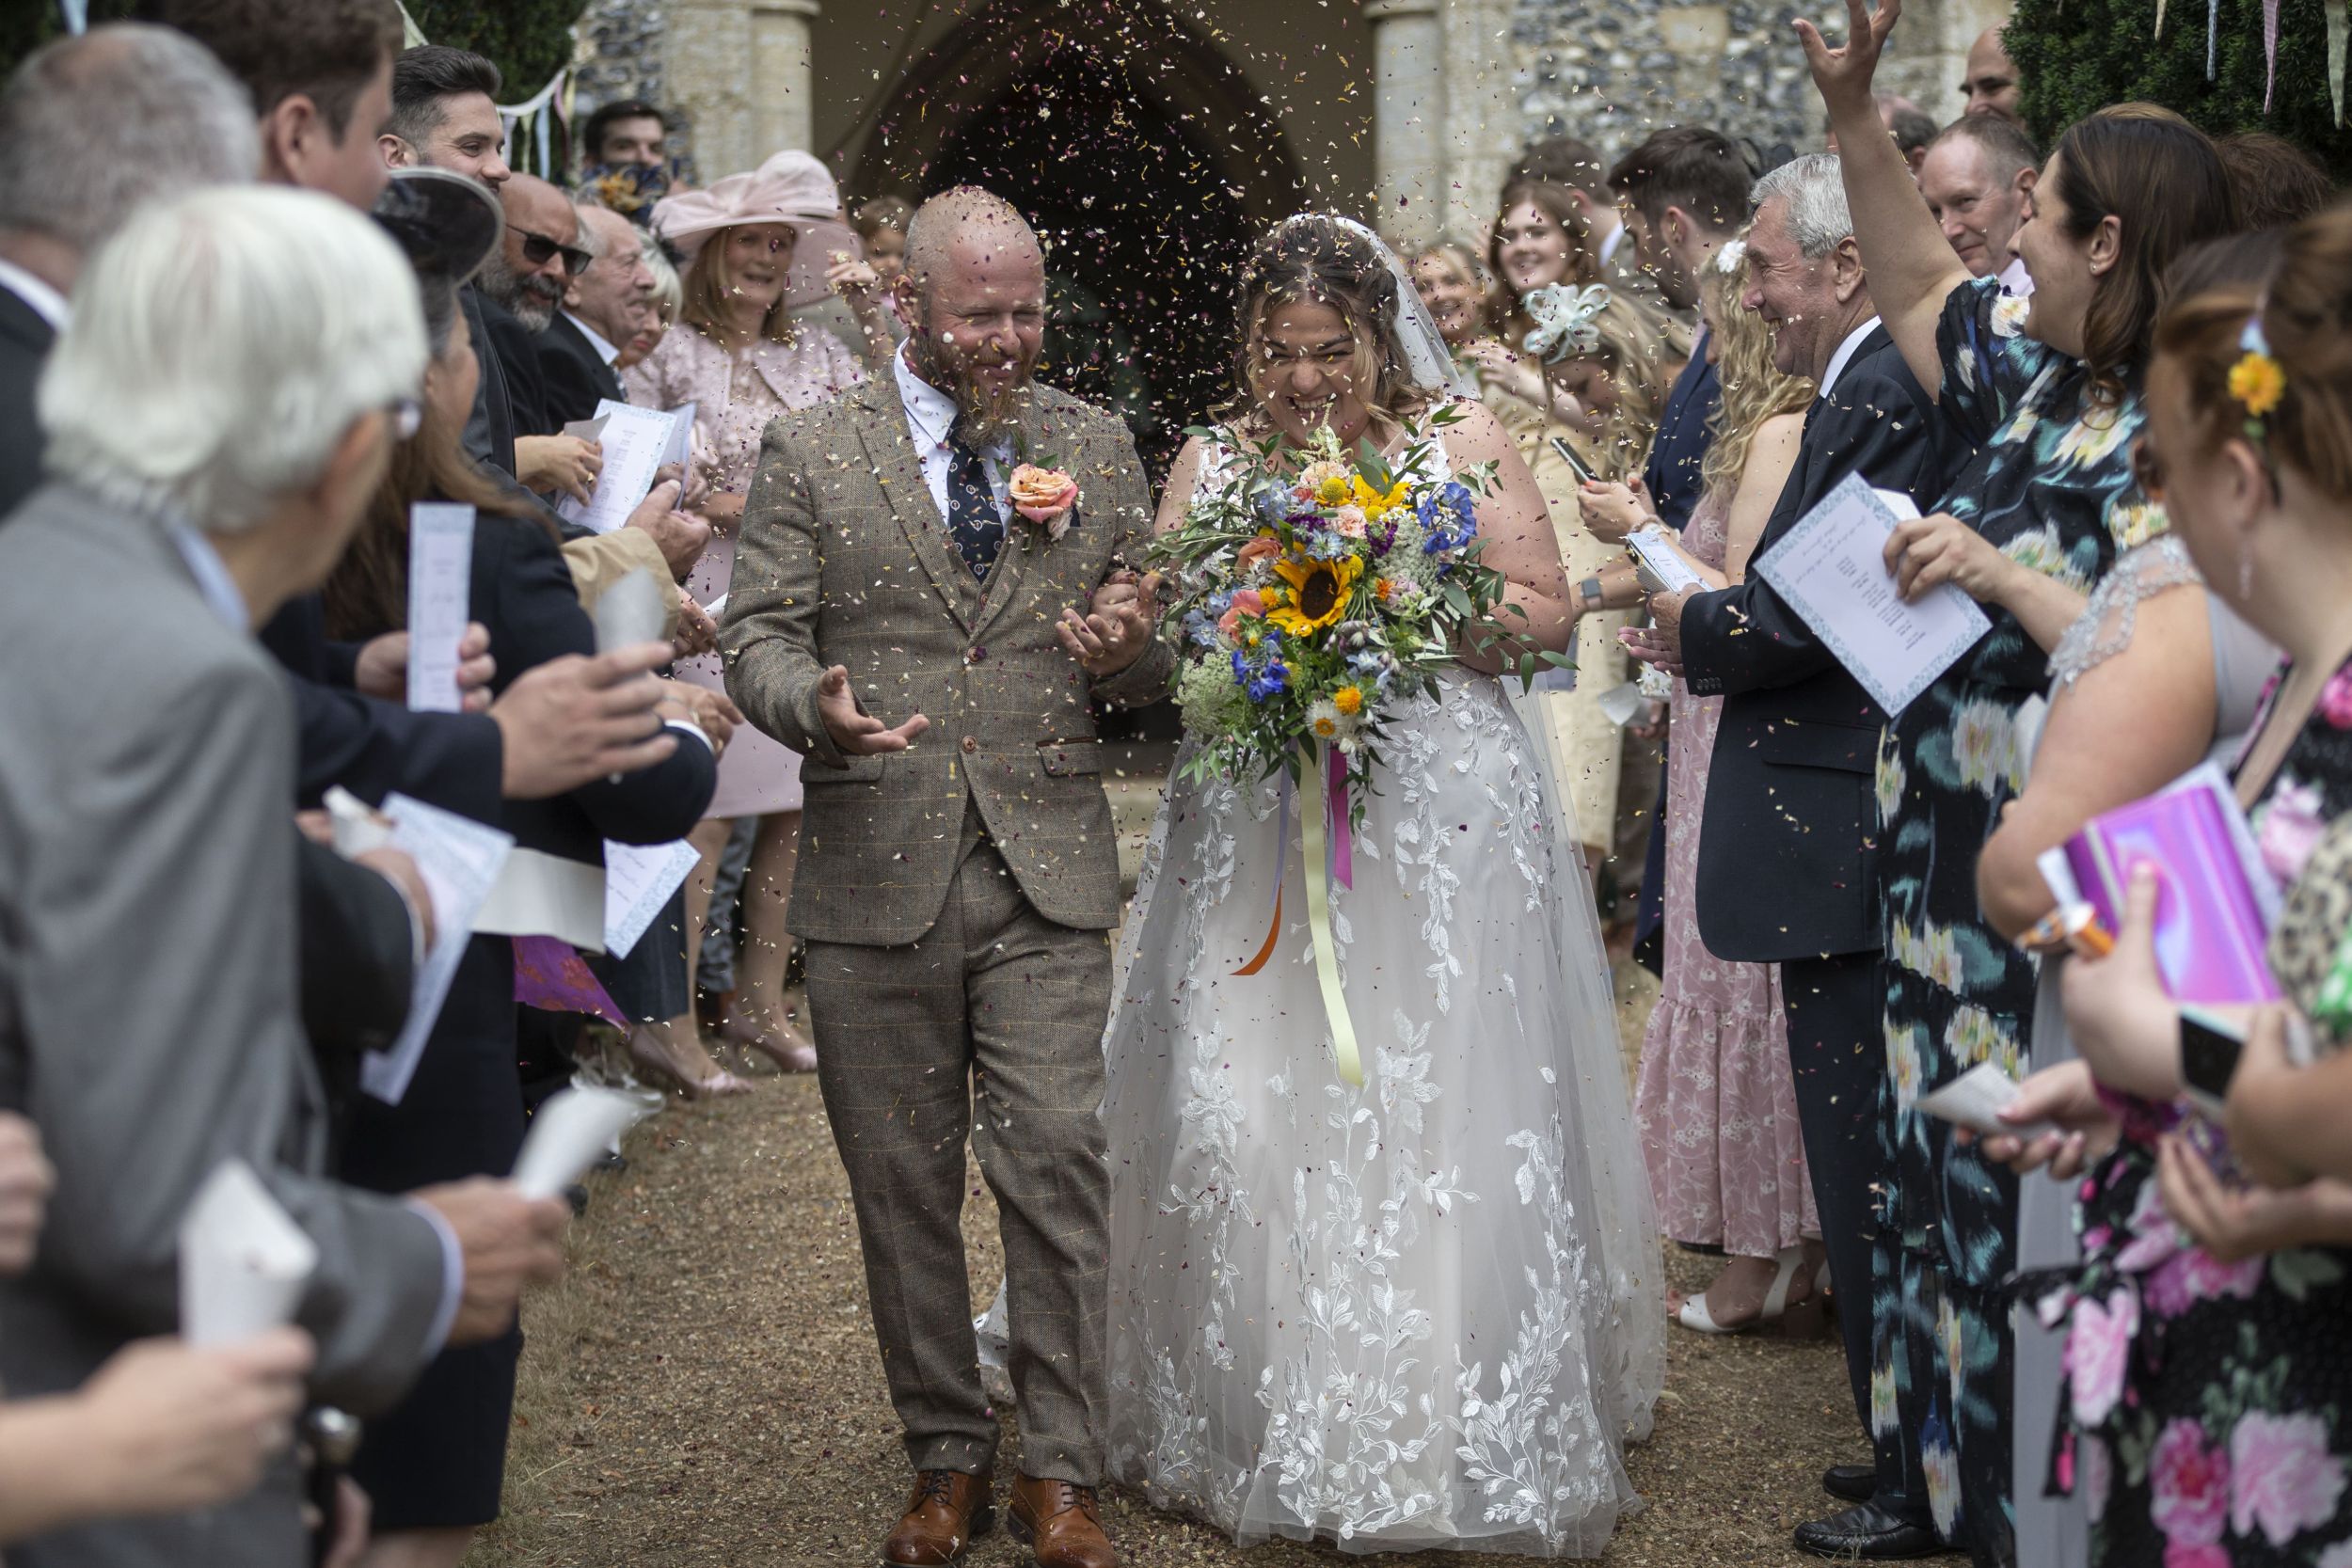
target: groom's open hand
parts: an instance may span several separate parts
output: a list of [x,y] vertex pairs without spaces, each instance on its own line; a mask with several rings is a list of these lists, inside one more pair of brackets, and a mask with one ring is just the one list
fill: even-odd
[[1156,572],[1138,578],[1131,572],[1120,571],[1095,591],[1089,612],[1083,616],[1074,609],[1065,610],[1056,629],[1062,644],[1092,676],[1104,677],[1125,670],[1143,655],[1150,643],[1158,613],[1156,597],[1162,578]]
[[834,666],[823,673],[817,691],[820,718],[836,749],[844,755],[864,756],[905,750],[930,726],[927,718],[918,712],[895,729],[860,711],[853,696],[850,693],[846,667]]

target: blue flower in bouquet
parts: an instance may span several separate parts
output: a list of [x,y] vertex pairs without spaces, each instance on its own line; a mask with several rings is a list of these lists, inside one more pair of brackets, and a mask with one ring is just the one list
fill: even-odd
[[1207,603],[1207,614],[1212,618],[1221,617],[1231,607],[1235,591],[1230,588],[1217,591],[1210,594]]
[[1256,486],[1251,496],[1251,504],[1260,516],[1269,523],[1279,523],[1291,516],[1294,506],[1294,499],[1289,487],[1272,480],[1265,480]]
[[1182,623],[1186,641],[1195,646],[1211,647],[1216,640],[1216,624],[1203,610],[1197,609],[1186,612]]
[[1443,485],[1423,492],[1416,502],[1416,514],[1426,534],[1422,550],[1431,554],[1461,549],[1476,535],[1475,495],[1458,481],[1450,481]]
[[1332,560],[1354,554],[1355,541],[1334,531],[1325,531],[1311,535],[1305,543],[1306,553],[1312,559]]
[[1249,680],[1247,689],[1248,695],[1253,702],[1263,703],[1270,697],[1286,689],[1288,682],[1288,668],[1278,659],[1272,659]]

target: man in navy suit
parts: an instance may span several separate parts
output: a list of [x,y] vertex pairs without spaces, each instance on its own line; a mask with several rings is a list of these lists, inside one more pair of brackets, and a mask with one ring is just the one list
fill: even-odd
[[[1883,1062],[1874,773],[1883,715],[1812,630],[1753,569],[1740,586],[1654,600],[1648,657],[1686,675],[1693,693],[1726,697],[1710,770],[1697,878],[1699,931],[1709,952],[1725,960],[1780,964],[1802,1132],[1829,1259],[1857,1414],[1869,1431],[1872,1194],[1883,1176],[1873,1116]],[[1816,381],[1797,465],[1756,548],[1760,561],[1829,490],[1857,472],[1872,486],[1933,499],[1946,475],[1931,404],[1879,321],[1855,245],[1836,157],[1819,153],[1776,168],[1756,184],[1746,304],[1772,325],[1777,368]],[[1873,1467],[1836,1466],[1823,1483],[1858,1506],[1798,1528],[1798,1545],[1822,1555],[1872,1559],[1914,1557],[1937,1549],[1925,1498],[1905,1497],[1899,1431],[1875,1434]]]
[[[1702,127],[1675,127],[1659,132],[1623,156],[1608,176],[1642,271],[1656,279],[1662,298],[1676,310],[1696,309],[1699,277],[1720,246],[1736,235],[1749,216],[1750,165],[1739,148],[1722,134]],[[1644,477],[1660,520],[1679,532],[1687,523],[1700,493],[1702,470],[1721,392],[1703,329],[1665,404]],[[1635,958],[1656,973],[1662,971],[1661,938],[1667,828],[1665,769],[1661,768],[1635,926]]]

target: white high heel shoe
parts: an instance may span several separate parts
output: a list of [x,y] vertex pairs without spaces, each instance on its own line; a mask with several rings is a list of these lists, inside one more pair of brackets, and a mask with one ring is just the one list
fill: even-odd
[[1704,1291],[1684,1300],[1676,1317],[1683,1327],[1704,1334],[1717,1336],[1736,1334],[1780,1321],[1788,1312],[1789,1293],[1804,1258],[1802,1246],[1784,1247],[1776,1256],[1776,1273],[1757,1318],[1728,1326],[1718,1323],[1709,1313]]

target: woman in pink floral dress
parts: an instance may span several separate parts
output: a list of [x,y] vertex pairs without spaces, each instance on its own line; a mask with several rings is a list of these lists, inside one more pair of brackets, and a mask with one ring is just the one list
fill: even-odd
[[[771,156],[756,172],[730,176],[703,190],[665,198],[654,209],[653,230],[688,257],[679,321],[625,378],[633,403],[667,409],[693,404],[695,457],[713,491],[702,513],[713,525],[712,540],[687,583],[687,592],[707,607],[728,593],[740,517],[767,424],[780,416],[825,403],[864,380],[867,371],[832,331],[795,320],[793,312],[837,291],[847,297],[881,357],[890,351],[872,271],[861,260],[857,238],[837,220],[838,191],[819,162],[803,151]],[[705,860],[690,889],[690,955],[698,950],[712,873],[734,819],[753,816],[761,822],[744,885],[745,957],[728,1034],[790,1070],[813,1070],[815,1050],[782,997],[790,941],[784,920],[795,867],[802,797],[797,754],[746,725],[728,749],[707,818],[693,838]],[[678,665],[680,678],[723,690],[722,664],[714,654]]]
[[[1808,1300],[1817,1283],[1804,1243],[1820,1234],[1802,1146],[1776,965],[1721,961],[1708,951],[1697,928],[1696,871],[1707,786],[1723,699],[1695,696],[1677,679],[1671,699],[1661,994],[1647,1024],[1635,1103],[1652,1185],[1665,1231],[1679,1243],[1723,1248],[1728,1261],[1703,1294],[1668,1302],[1678,1323],[1700,1332],[1731,1332],[1781,1317],[1790,1303]],[[1737,304],[1744,270],[1744,246],[1734,241],[1702,277],[1702,307],[1709,327],[1704,348],[1718,366],[1724,394],[1705,467],[1703,495],[1679,545],[1687,562],[1716,588],[1739,581],[1796,459],[1811,382],[1780,374],[1772,364],[1770,328]],[[1598,534],[1643,522],[1639,499],[1617,485],[1587,490],[1586,519]]]

